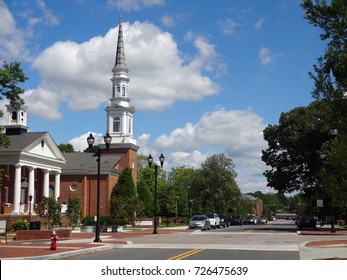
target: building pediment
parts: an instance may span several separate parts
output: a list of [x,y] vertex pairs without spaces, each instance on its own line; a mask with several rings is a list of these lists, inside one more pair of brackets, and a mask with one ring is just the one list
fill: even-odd
[[1,157],[0,164],[16,164],[21,162],[35,167],[42,167],[46,165],[49,167],[54,168],[63,165],[66,161],[63,155],[48,132],[29,132],[18,135],[13,135],[9,136],[11,143],[9,147],[1,147],[0,150]]

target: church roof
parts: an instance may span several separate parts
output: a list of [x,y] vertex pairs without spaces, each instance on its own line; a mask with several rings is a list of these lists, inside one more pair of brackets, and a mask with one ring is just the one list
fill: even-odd
[[9,135],[8,138],[9,136],[11,142],[9,147],[0,147],[0,151],[19,151],[23,150],[34,142],[40,139],[48,134],[48,132],[26,132],[28,133],[23,133],[19,135]]
[[[77,153],[64,153],[64,157],[66,158],[66,164],[62,168],[62,174],[97,174],[97,156],[92,153],[85,153],[79,152]],[[115,167],[121,158],[121,156],[109,155],[101,155],[100,170],[101,174],[105,174],[105,173],[109,174],[118,175],[119,171]]]

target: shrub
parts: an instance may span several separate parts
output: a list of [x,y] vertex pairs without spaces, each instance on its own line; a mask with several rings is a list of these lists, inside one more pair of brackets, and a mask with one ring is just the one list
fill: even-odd
[[25,220],[16,220],[18,221],[14,222],[12,226],[15,231],[20,230],[28,230],[29,228],[29,222]]

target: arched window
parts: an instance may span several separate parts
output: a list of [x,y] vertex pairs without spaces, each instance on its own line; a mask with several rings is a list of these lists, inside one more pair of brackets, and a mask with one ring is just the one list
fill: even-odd
[[115,117],[113,121],[113,132],[120,132],[121,130],[121,119],[119,117]]

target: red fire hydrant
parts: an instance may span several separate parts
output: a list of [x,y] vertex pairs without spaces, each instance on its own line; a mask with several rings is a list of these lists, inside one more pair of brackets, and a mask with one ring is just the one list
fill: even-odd
[[59,237],[57,235],[55,230],[53,230],[51,234],[51,245],[50,249],[52,250],[56,250],[57,248],[57,240]]

